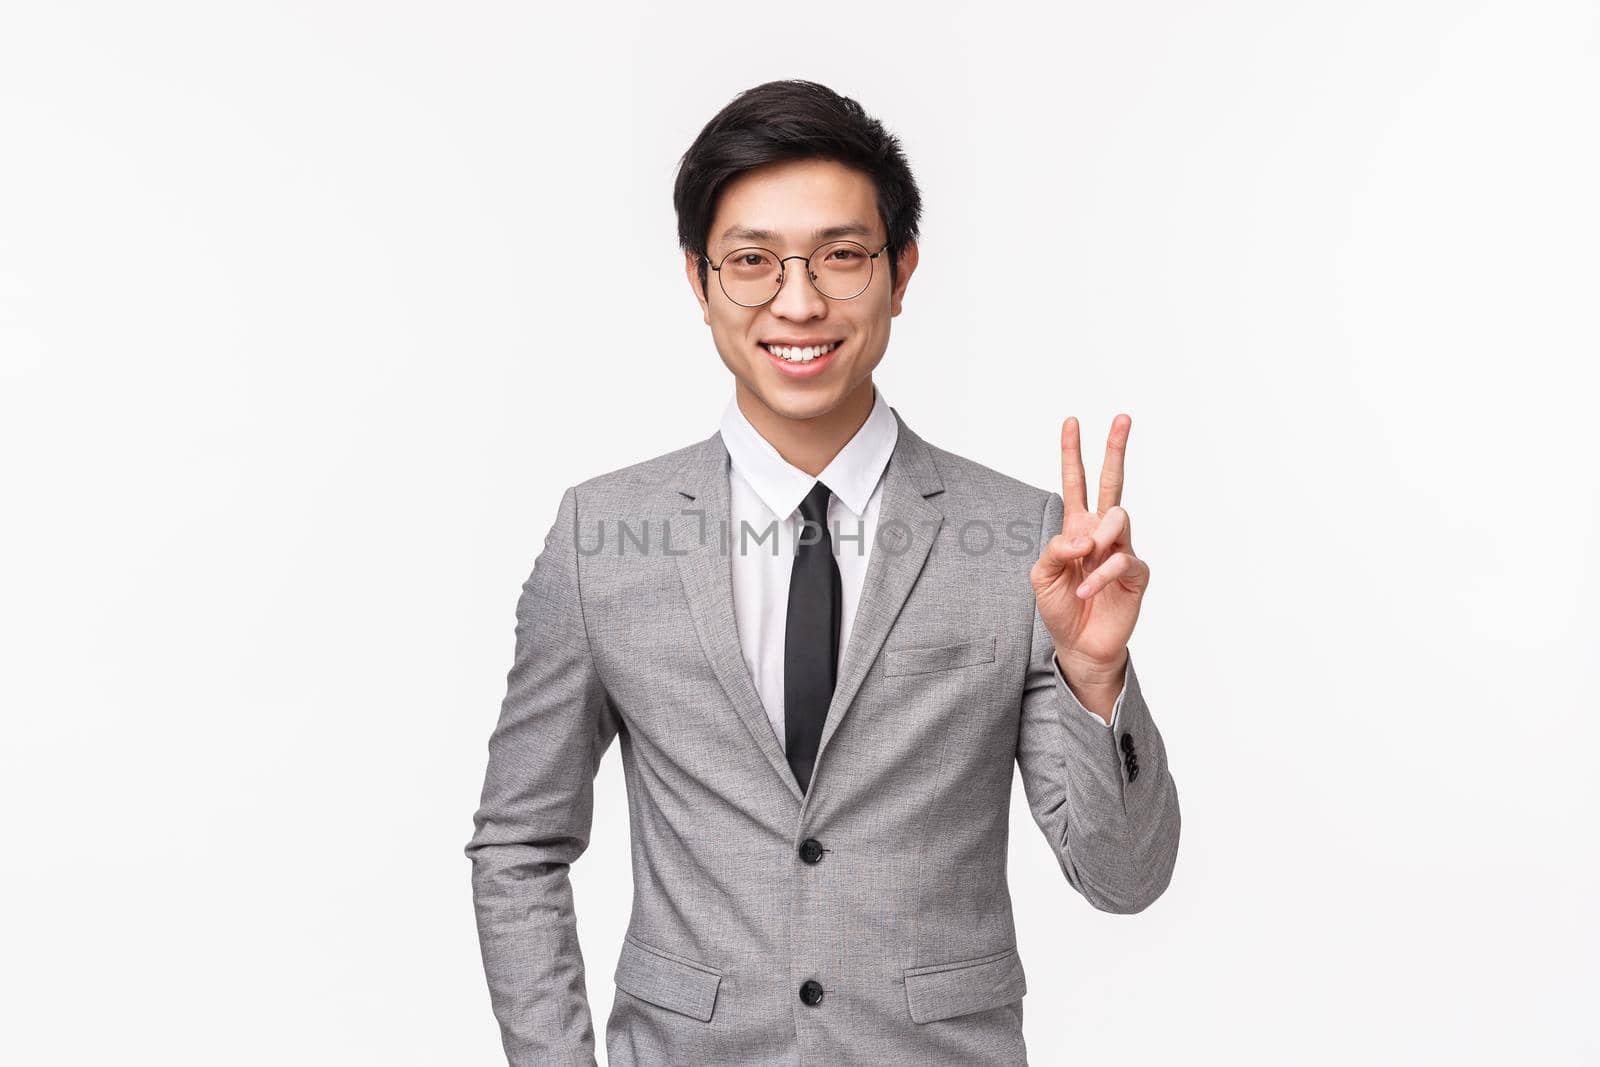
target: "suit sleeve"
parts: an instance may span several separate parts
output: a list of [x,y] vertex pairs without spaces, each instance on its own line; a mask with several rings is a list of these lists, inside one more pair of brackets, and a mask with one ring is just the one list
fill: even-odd
[[[1056,666],[1053,641],[1035,606],[1030,656],[1023,694],[1016,756],[1032,815],[1053,849],[1069,884],[1099,910],[1118,913],[1140,912],[1165,892],[1174,868],[1180,833],[1180,814],[1175,784],[1169,772],[1162,738],[1143,698],[1130,649],[1112,730],[1078,701]],[[1061,495],[1050,492],[1042,517],[1040,545],[1061,528],[1063,508]]]
[[514,657],[497,723],[489,739],[487,768],[473,836],[465,849],[472,865],[472,888],[480,946],[492,1004],[510,1066],[594,1064],[594,1037],[586,991],[584,962],[578,943],[569,869],[588,846],[593,812],[593,777],[619,726],[591,656],[581,605],[575,534],[578,490],[568,488],[517,604]]

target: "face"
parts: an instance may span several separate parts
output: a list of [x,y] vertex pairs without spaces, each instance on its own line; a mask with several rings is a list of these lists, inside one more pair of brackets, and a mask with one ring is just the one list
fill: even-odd
[[[887,349],[891,318],[900,313],[903,296],[918,259],[914,242],[901,256],[894,285],[890,285],[887,252],[873,261],[869,286],[854,298],[839,301],[823,296],[809,279],[804,263],[796,259],[783,264],[783,283],[776,297],[762,307],[744,307],[729,299],[719,283],[718,272],[708,268],[705,292],[701,291],[697,256],[685,255],[686,273],[723,362],[734,375],[741,400],[758,402],[782,419],[807,420],[825,416],[849,401],[871,396],[871,374]],[[708,255],[713,267],[734,250],[757,245],[782,257],[811,255],[819,245],[836,238],[850,239],[876,253],[888,239],[869,176],[832,161],[801,160],[767,165],[742,174],[725,186],[708,235]],[[795,349],[826,349],[809,361],[797,361]],[[785,348],[788,359],[771,349]]]

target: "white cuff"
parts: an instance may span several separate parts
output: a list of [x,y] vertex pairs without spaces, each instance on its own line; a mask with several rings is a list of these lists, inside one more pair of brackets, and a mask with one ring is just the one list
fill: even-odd
[[1125,662],[1122,688],[1113,707],[1113,713],[1109,722],[1083,705],[1063,676],[1056,656],[1052,652],[1051,659],[1053,672],[1072,705],[1082,713],[1091,717],[1097,722],[1109,729],[1115,729],[1120,715],[1121,708],[1127,689],[1127,666]]

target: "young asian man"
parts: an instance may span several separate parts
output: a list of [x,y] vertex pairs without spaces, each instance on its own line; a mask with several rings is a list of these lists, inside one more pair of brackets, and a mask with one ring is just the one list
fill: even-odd
[[1031,810],[1070,886],[1101,911],[1138,913],[1165,891],[1175,864],[1181,817],[1162,739],[1141,692],[1127,645],[1150,577],[1120,502],[1130,418],[1114,418],[1093,509],[1088,501],[1076,418],[1061,426],[1062,493],[1046,492],[923,441],[872,382],[918,262],[919,195],[899,143],[853,101],[815,83],[783,80],[743,92],[706,125],[683,159],[674,191],[687,281],[735,387],[716,432],[700,441],[568,487],[518,602],[515,652],[468,850],[483,962],[510,1064],[593,1064],[595,1043],[568,872],[590,841],[593,777],[612,740],[619,739],[630,814],[634,892],[605,1038],[610,1065],[1023,1064],[1024,967],[1006,882],[1007,829],[1014,764]]

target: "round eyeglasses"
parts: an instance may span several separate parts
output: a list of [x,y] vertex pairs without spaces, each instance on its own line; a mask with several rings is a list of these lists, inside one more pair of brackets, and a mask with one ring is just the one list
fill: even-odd
[[785,274],[784,264],[793,258],[805,262],[810,281],[820,294],[832,300],[848,300],[865,291],[872,279],[874,261],[886,250],[887,244],[874,253],[855,241],[841,240],[822,244],[809,256],[780,257],[773,251],[758,247],[744,247],[728,252],[718,264],[707,263],[718,275],[720,286],[730,300],[743,307],[760,307],[774,299],[781,290]]

